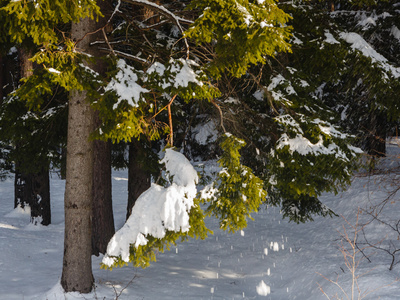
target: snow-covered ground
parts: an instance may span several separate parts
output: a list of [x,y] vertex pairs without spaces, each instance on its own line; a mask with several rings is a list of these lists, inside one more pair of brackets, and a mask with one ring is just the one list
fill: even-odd
[[[248,228],[233,235],[219,230],[217,222],[211,219],[207,222],[215,234],[204,241],[194,240],[179,244],[168,252],[158,254],[156,262],[146,269],[136,269],[131,266],[107,271],[99,268],[102,257],[93,257],[93,270],[96,286],[95,291],[90,295],[63,294],[59,284],[62,266],[64,218],[63,211],[64,182],[54,175],[51,180],[52,212],[52,224],[47,227],[30,225],[29,211],[13,210],[13,178],[0,183],[0,300],[35,299],[39,300],[70,299],[164,299],[295,299],[299,300],[328,299],[321,291],[320,287],[331,299],[350,299],[352,278],[341,251],[341,233],[347,233],[351,242],[355,232],[348,224],[355,225],[358,208],[369,209],[388,197],[388,193],[394,188],[393,183],[400,183],[400,179],[389,182],[395,177],[379,174],[372,176],[357,176],[348,190],[337,195],[326,194],[320,199],[342,217],[326,218],[316,217],[314,222],[303,224],[294,224],[282,219],[279,208],[264,208],[254,216],[255,221],[250,221]],[[390,270],[391,257],[386,251],[369,248],[362,250],[368,258],[357,252],[356,260],[361,260],[356,270],[359,291],[366,294],[364,299],[400,299],[400,282],[395,280],[400,277],[400,263]],[[375,221],[363,228],[370,243],[388,250],[400,249],[399,234],[382,223]],[[124,221],[127,197],[127,171],[115,171],[113,175],[113,193],[116,228],[122,227]],[[384,207],[379,217],[387,223],[395,226],[400,217],[400,202],[395,194]],[[372,218],[363,212],[359,217],[359,226]],[[365,248],[363,233],[359,232],[358,247]],[[350,245],[345,240],[343,244],[346,250],[351,251]],[[356,285],[354,299],[359,299]],[[393,149],[397,151],[397,145],[391,145]],[[347,298],[339,287],[347,294]]]

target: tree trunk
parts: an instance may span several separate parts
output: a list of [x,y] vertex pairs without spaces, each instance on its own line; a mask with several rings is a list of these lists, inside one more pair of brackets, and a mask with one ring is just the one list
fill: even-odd
[[17,163],[15,174],[14,191],[14,208],[19,206],[23,208],[28,205],[31,209],[31,222],[36,225],[39,223],[43,225],[49,225],[51,221],[50,193],[49,174],[49,168],[45,166],[39,172],[33,173],[28,173],[20,172],[19,168]]
[[[49,171],[48,165],[43,167],[37,173],[26,172],[20,162],[16,162],[15,180],[14,207],[29,205],[31,209],[31,222],[36,225],[39,221],[43,225],[47,225],[51,223],[50,196]],[[29,60],[31,56],[31,52],[21,48],[19,49],[20,69],[20,74],[22,78],[30,76],[34,67],[32,62]],[[17,152],[18,150],[18,144],[17,147]]]
[[115,232],[112,203],[111,182],[111,146],[110,142],[98,141],[94,141],[94,157],[93,180],[93,196],[92,241],[92,254],[98,256],[100,253],[105,254],[108,243],[114,234]]
[[[86,92],[71,91],[70,95],[69,104],[67,145],[67,161],[65,197],[64,201],[65,215],[65,225],[64,248],[63,266],[61,284],[66,292],[76,291],[82,293],[89,293],[92,289],[94,281],[92,273],[92,265],[91,261],[92,247],[91,243],[92,225],[92,191],[93,159],[93,143],[89,138],[93,128],[94,113],[86,99]],[[73,39],[77,40],[85,36],[86,32],[92,32],[96,21],[86,18],[77,24],[73,23],[71,29]],[[79,43],[79,48],[86,52],[89,47],[89,40],[86,38]]]
[[0,106],[1,106],[3,102],[3,98],[5,94],[4,93],[4,88],[5,78],[5,74],[4,69],[5,71],[4,65],[4,61],[3,56],[0,52]]
[[383,157],[386,156],[386,148],[387,126],[387,118],[384,113],[378,112],[371,112],[368,124],[368,130],[366,142],[366,146],[365,147],[368,152],[368,154],[379,157]]
[[151,174],[148,167],[146,167],[146,151],[138,140],[133,140],[129,146],[129,155],[128,178],[128,199],[126,220],[131,215],[132,209],[138,197],[146,190],[150,187],[151,183]]
[[[65,212],[65,225],[64,248],[63,269],[62,273],[61,284],[66,292],[70,292],[75,291],[83,293],[87,293],[92,290],[93,280],[91,259],[92,199],[93,148],[93,142],[88,139],[93,128],[93,112],[86,98],[86,92],[71,91],[69,102],[68,130],[67,145],[67,162],[66,183],[64,204]],[[85,19],[78,24],[73,25],[72,29],[74,33],[74,27],[80,27],[86,25],[89,19]]]
[[51,222],[50,192],[49,175],[49,167],[43,167],[42,170],[36,173],[32,174],[32,188],[33,194],[31,195],[32,199],[31,210],[31,222],[36,225],[39,221],[43,225],[49,225]]
[[[91,255],[95,248],[92,248],[92,242],[98,247],[97,251],[103,251],[100,247],[106,247],[105,240],[110,238],[110,232],[114,230],[114,223],[112,215],[111,190],[111,172],[109,160],[110,147],[99,142],[95,143],[89,140],[90,135],[94,128],[95,114],[86,100],[86,93],[80,93],[73,91],[70,95],[69,106],[67,152],[65,206],[65,235],[63,269],[61,284],[66,292],[75,291],[82,293],[87,293],[91,291],[94,282],[91,263]],[[73,40],[81,40],[77,46],[80,50],[96,58],[102,57],[100,52],[95,46],[90,48],[90,42],[102,37],[102,30],[95,34],[88,34],[103,26],[107,20],[104,16],[97,21],[87,18],[76,24],[72,24],[71,35]],[[111,1],[98,1],[101,11],[105,14],[110,11]],[[105,72],[105,65],[98,60],[95,65],[90,65],[91,68],[99,73]],[[95,234],[92,241],[92,229]],[[108,232],[101,232],[105,227]],[[96,157],[96,166],[93,162]]]
[[[32,203],[31,195],[33,194],[32,185],[32,174],[29,174],[23,171],[24,169],[20,162],[17,161],[15,165],[14,195],[14,208],[21,206],[23,209],[26,205],[31,207]],[[29,61],[31,54],[27,51],[21,48],[18,49],[20,73],[19,74],[22,78],[30,76],[32,73],[33,65],[31,61]],[[17,153],[18,151],[19,145],[17,143],[16,148]]]
[[[94,155],[93,178],[93,206],[92,229],[92,254],[98,256],[100,253],[105,254],[109,242],[115,232],[112,201],[111,161],[111,146],[110,142],[98,141],[94,141]],[[101,27],[105,26],[109,16],[106,14],[112,11],[111,1],[102,1],[98,3],[105,17],[99,19],[97,23],[97,27]],[[107,63],[100,60],[91,68],[101,75],[105,75],[107,68]],[[95,57],[99,57],[103,54],[96,48],[93,47],[88,49],[88,53]],[[97,113],[95,119],[95,128],[100,126],[101,122]],[[105,30],[113,30],[110,26]],[[103,36],[97,36],[100,40]]]
[[31,174],[27,174],[20,171],[20,165],[17,161],[15,168],[14,192],[14,208],[17,208],[19,206],[23,208],[27,206],[31,207],[32,203],[31,198],[32,193],[33,195],[32,184],[32,176]]

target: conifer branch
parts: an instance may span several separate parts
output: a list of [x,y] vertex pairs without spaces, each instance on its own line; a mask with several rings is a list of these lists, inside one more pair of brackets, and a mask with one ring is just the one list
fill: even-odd
[[[185,19],[177,16],[172,12],[164,7],[164,6],[156,4],[146,0],[123,0],[124,2],[132,4],[140,5],[145,7],[156,11],[163,15],[175,23],[179,30],[182,34],[184,36],[184,31],[181,25],[181,21],[183,23],[191,24],[194,23],[190,20]],[[189,45],[187,39],[184,37],[183,38],[185,45],[187,58],[189,58]]]
[[274,106],[273,102],[273,98],[270,91],[264,86],[260,83],[259,79],[256,78],[255,75],[249,72],[250,75],[254,80],[259,88],[262,89],[262,90],[266,96],[267,99],[273,112],[277,115],[279,115],[279,113]]

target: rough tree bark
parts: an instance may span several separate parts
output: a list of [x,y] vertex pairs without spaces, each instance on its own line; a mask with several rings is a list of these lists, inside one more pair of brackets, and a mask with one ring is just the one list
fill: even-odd
[[[92,186],[93,164],[93,143],[89,138],[93,128],[94,113],[86,99],[86,92],[73,91],[70,93],[69,104],[67,146],[67,157],[66,184],[64,204],[65,214],[65,225],[64,248],[63,266],[61,284],[66,292],[70,292],[75,291],[83,293],[89,293],[92,289],[93,281],[91,257],[92,251],[91,238],[92,224],[91,220],[92,214]],[[71,33],[73,39],[77,40],[83,37],[88,32],[92,32],[95,26],[95,21],[87,18],[76,24],[72,24]],[[86,52],[89,47],[89,38],[84,38],[78,45],[81,50]]]
[[[105,252],[109,240],[114,233],[114,225],[111,194],[111,151],[109,143],[98,141],[90,141],[89,137],[99,120],[86,99],[86,93],[79,93],[75,91],[70,94],[69,107],[67,153],[66,176],[65,211],[65,235],[63,269],[61,283],[65,291],[77,291],[83,293],[87,293],[91,291],[93,283],[91,260],[92,253],[97,254]],[[92,33],[106,24],[107,18],[103,17],[97,21],[86,18],[79,23],[72,25],[71,34],[74,40],[81,40],[77,46],[82,51],[98,59],[102,55],[95,45],[91,47],[90,43],[98,39],[102,39],[102,30]],[[98,4],[103,14],[107,16],[107,12],[112,11],[110,1],[99,1]],[[106,71],[106,65],[98,60],[95,64],[89,65],[92,69],[101,74]]]

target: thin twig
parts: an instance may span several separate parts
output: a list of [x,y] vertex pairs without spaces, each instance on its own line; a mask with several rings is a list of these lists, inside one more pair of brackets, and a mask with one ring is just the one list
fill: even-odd
[[177,95],[178,94],[174,95],[170,101],[167,106],[168,110],[168,115],[170,131],[170,146],[173,147],[173,127],[172,120],[171,107],[172,103],[176,97]]
[[104,26],[102,29],[103,35],[108,46],[110,50],[114,56],[117,56],[115,52],[114,51],[114,50],[110,44],[108,40],[107,35],[105,31]]
[[224,132],[225,134],[226,132],[226,130],[224,126],[223,119],[223,115],[222,111],[220,107],[215,101],[216,100],[212,99],[211,102],[218,110],[220,115],[220,125],[222,128]]

